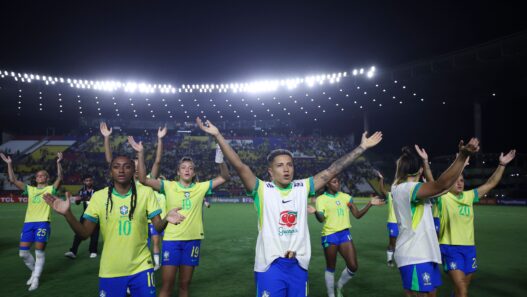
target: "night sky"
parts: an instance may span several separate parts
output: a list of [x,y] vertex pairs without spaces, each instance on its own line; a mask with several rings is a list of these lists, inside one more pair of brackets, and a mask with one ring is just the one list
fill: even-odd
[[[491,4],[474,1],[460,3],[443,1],[431,3],[392,1],[369,3],[372,1],[321,1],[312,3],[284,1],[214,1],[210,3],[195,1],[167,1],[163,3],[148,1],[54,2],[18,1],[0,4],[0,69],[95,79],[115,79],[179,84],[186,83],[214,83],[255,80],[264,77],[292,77],[315,73],[348,71],[353,67],[376,65],[380,70],[379,80],[385,85],[392,82],[388,72],[403,65],[433,58],[527,30],[527,20],[519,6],[497,2]],[[526,83],[525,61],[524,57],[466,70],[401,80],[427,100],[426,107],[408,104],[403,108],[368,109],[372,129],[381,129],[386,132],[390,150],[407,143],[420,142],[430,146],[437,146],[440,153],[445,153],[460,139],[473,135],[472,101],[482,101],[485,145],[490,151],[498,151],[513,146],[527,148],[516,138],[522,127],[521,112],[516,106],[527,96],[520,88]],[[354,109],[346,123],[332,121],[331,117],[312,124],[346,133],[361,133],[362,112]],[[4,84],[4,93],[0,93],[2,104],[2,130],[13,130],[10,88],[17,89],[11,84]],[[441,107],[440,101],[447,99],[448,105]],[[22,117],[31,118],[31,114],[25,113]],[[401,133],[406,128],[410,133]]]

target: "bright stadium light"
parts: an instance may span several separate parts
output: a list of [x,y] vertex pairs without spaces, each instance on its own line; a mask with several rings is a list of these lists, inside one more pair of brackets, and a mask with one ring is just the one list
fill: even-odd
[[[92,80],[57,76],[43,75],[28,73],[20,73],[12,71],[0,70],[0,78],[10,77],[17,82],[30,83],[34,80],[41,81],[47,85],[66,84],[71,88],[84,89],[90,89],[109,92],[122,91],[129,93],[133,93],[137,92],[145,94],[160,93],[160,94],[193,93],[193,91],[204,93],[211,93],[215,92],[220,93],[240,93],[245,92],[249,93],[274,92],[280,89],[292,90],[301,87],[313,88],[317,85],[332,84],[340,83],[342,79],[348,77],[348,72],[341,72],[323,73],[301,77],[277,79],[271,79],[248,82],[236,82],[216,84],[208,83],[181,84],[179,87],[174,87],[170,84],[152,84],[145,82],[122,82],[114,80]],[[374,77],[375,67],[371,66],[367,72],[364,68],[352,69],[353,76],[365,75],[368,78]]]

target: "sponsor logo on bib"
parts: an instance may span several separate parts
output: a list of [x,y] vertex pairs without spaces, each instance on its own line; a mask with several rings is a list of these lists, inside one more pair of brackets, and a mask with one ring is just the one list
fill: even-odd
[[287,211],[282,211],[280,214],[280,220],[279,224],[283,226],[291,227],[297,224],[297,212],[295,211],[285,210]]

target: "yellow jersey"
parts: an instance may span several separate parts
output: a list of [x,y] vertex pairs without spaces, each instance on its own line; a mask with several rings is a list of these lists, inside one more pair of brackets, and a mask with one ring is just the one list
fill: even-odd
[[322,236],[326,236],[343,230],[351,228],[350,217],[350,210],[348,204],[354,202],[351,196],[342,192],[338,192],[333,195],[326,192],[324,194],[317,197],[316,202],[316,210],[324,215],[325,221],[322,231]]
[[27,193],[28,197],[28,205],[26,210],[25,221],[23,221],[27,223],[32,222],[51,222],[51,209],[49,205],[43,200],[43,195],[47,193],[54,195],[57,193],[56,189],[51,185],[41,188],[26,185],[25,188],[24,193]]
[[387,223],[397,223],[397,218],[396,220],[395,212],[393,206],[393,200],[391,192],[388,192],[386,198],[387,202],[388,212]]
[[184,186],[177,181],[173,181],[161,180],[161,186],[160,193],[164,194],[166,198],[166,212],[177,207],[181,207],[180,213],[186,218],[178,225],[169,224],[165,230],[164,236],[164,240],[168,240],[172,241],[179,240],[195,240],[204,238],[202,208],[205,195],[210,195],[212,190],[212,180],[197,183],[193,183],[187,187]]
[[133,275],[148,269],[153,268],[150,251],[147,245],[148,233],[147,228],[148,220],[158,215],[161,211],[157,201],[151,188],[142,186],[143,187],[136,187],[137,192],[136,205],[132,220],[128,219],[131,208],[132,189],[123,196],[114,189],[111,196],[113,203],[107,206],[109,188],[107,187],[94,193],[86,210],[83,216],[84,218],[100,225],[100,231],[103,237],[104,242],[100,265],[99,277],[117,277]]
[[451,193],[447,193],[438,198],[439,217],[441,222],[439,236],[439,244],[458,245],[467,245],[471,246],[475,245],[474,234],[474,218],[473,203],[478,202],[479,200],[477,189],[475,189],[468,191],[464,191],[457,196]]

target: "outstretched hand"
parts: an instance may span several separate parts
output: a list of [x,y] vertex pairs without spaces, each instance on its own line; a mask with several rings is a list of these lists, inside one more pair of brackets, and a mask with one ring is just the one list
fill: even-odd
[[206,120],[204,123],[198,116],[196,119],[196,122],[199,128],[205,132],[213,136],[215,136],[219,134],[219,131],[217,127],[212,124],[209,120]]
[[365,149],[367,149],[375,146],[382,141],[382,132],[378,131],[369,137],[367,137],[367,131],[362,134],[361,144],[359,145]]
[[311,214],[314,214],[316,212],[316,208],[311,205],[307,205],[307,212]]
[[106,137],[110,136],[112,133],[112,128],[108,128],[105,122],[101,122],[100,125],[100,131],[103,136]]
[[177,207],[177,208],[172,209],[168,212],[166,217],[165,218],[169,223],[176,224],[176,225],[181,223],[185,218],[186,217],[179,213],[179,210],[181,210],[181,207]]
[[0,156],[5,163],[10,164],[12,163],[12,158],[11,160],[10,156],[7,156],[2,153],[0,153]]
[[370,203],[375,206],[384,205],[386,203],[385,200],[381,199],[377,196],[371,198]]
[[44,194],[43,198],[46,203],[58,213],[65,216],[70,209],[70,198],[71,196],[69,192],[66,192],[66,200],[63,200],[57,197],[52,195],[49,193]]
[[134,140],[133,136],[128,136],[128,142],[136,152],[143,152],[144,148],[141,141],[138,143]]
[[428,155],[424,148],[420,148],[416,143],[415,148],[415,149],[422,160],[428,160]]
[[159,127],[158,130],[158,131],[157,135],[159,139],[161,139],[165,136],[166,136],[167,132],[167,128],[166,124],[163,128]]
[[515,157],[516,151],[515,149],[514,149],[510,151],[505,155],[504,156],[502,152],[500,155],[499,160],[500,165],[504,165],[504,166],[511,162]]
[[469,156],[479,151],[480,147],[479,146],[479,140],[476,138],[471,138],[469,142],[465,145],[463,140],[460,141],[459,146],[459,152]]

